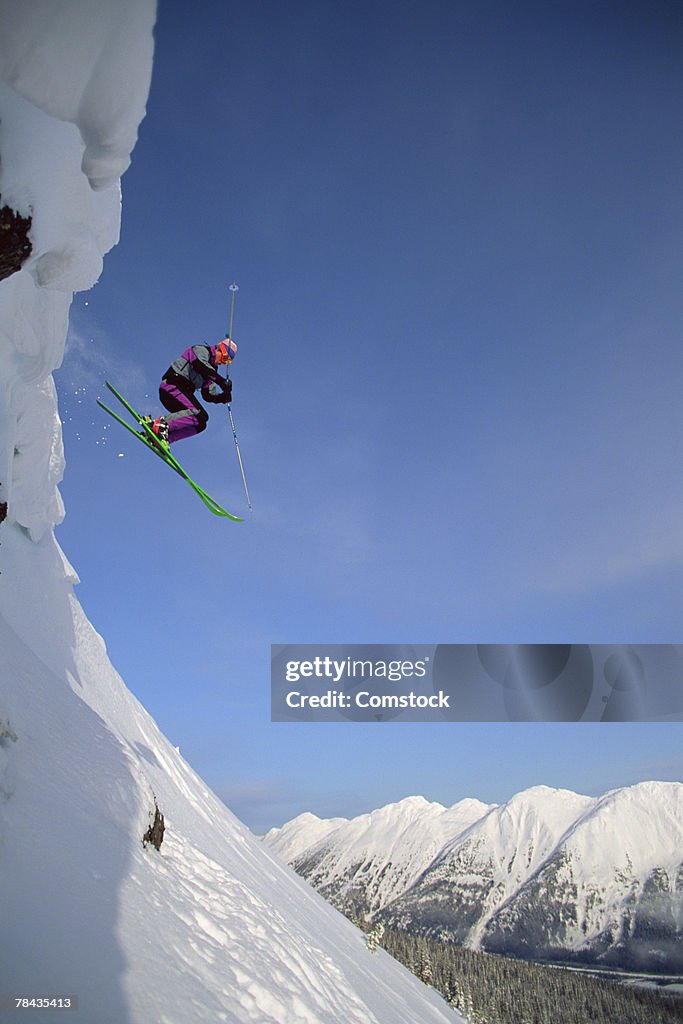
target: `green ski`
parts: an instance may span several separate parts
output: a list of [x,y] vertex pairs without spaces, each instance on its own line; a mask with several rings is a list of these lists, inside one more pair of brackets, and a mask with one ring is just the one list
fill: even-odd
[[110,382],[105,381],[106,385],[144,430],[145,434],[137,430],[129,423],[97,398],[98,405],[128,430],[140,441],[187,482],[200,498],[210,512],[217,516],[225,517],[235,522],[243,522],[242,518],[234,515],[227,511],[204,491],[189,475],[171,453],[163,449],[158,443],[155,434],[148,425],[144,422],[143,418],[117,390]]

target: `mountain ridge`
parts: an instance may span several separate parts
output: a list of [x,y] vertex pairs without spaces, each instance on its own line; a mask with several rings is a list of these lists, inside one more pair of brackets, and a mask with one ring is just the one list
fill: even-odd
[[[306,849],[304,828],[299,830],[297,852],[288,862],[344,913],[379,921],[427,937],[453,941],[475,949],[550,960],[568,959],[657,970],[683,970],[681,932],[683,925],[683,784],[651,780],[613,789],[595,798],[542,785],[519,792],[499,806],[464,800],[448,808],[408,798],[352,820],[341,819],[325,834],[324,819],[318,819],[318,831]],[[285,848],[289,822],[263,840],[277,852]],[[453,830],[442,844],[444,824]],[[419,846],[404,841],[422,835]]]

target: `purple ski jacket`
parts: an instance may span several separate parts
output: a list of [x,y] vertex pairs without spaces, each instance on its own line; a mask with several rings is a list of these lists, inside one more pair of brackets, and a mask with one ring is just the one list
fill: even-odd
[[188,384],[192,392],[202,389],[205,393],[211,385],[215,385],[223,391],[226,387],[226,379],[219,374],[215,359],[217,346],[199,344],[186,349],[171,365],[164,375],[164,379],[182,378]]

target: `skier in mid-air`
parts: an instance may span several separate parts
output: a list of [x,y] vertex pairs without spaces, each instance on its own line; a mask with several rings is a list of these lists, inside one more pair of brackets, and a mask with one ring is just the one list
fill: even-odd
[[230,403],[232,399],[232,380],[219,375],[218,367],[232,363],[237,351],[237,345],[232,339],[227,338],[215,345],[199,344],[186,349],[165,372],[160,383],[159,397],[168,415],[156,417],[145,417],[145,421],[155,434],[163,448],[170,451],[170,445],[179,440],[205,430],[209,415],[194,395],[199,390],[203,400],[209,403]]

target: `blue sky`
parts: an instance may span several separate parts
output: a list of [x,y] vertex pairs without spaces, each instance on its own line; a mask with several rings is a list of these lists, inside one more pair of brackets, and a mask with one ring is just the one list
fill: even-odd
[[[160,0],[152,92],[123,190],[122,241],[107,257],[101,283],[74,300],[68,354],[57,376],[66,445],[65,518],[57,537],[82,577],[78,595],[127,683],[193,765],[244,820],[259,831],[309,808],[323,815],[354,814],[415,792],[450,804],[464,795],[497,801],[538,782],[595,792],[643,778],[681,778],[680,726],[270,724],[269,716],[270,643],[677,642],[683,608],[681,348],[681,7],[673,3],[400,2],[184,4]],[[216,521],[180,482],[106,419],[94,403],[108,377],[145,410],[155,408],[158,377],[186,345],[224,336],[233,279],[240,285],[235,312],[234,414],[254,508],[243,526]],[[223,410],[214,407],[207,432],[178,446],[177,454],[211,494],[233,511],[246,512],[233,442]]]

